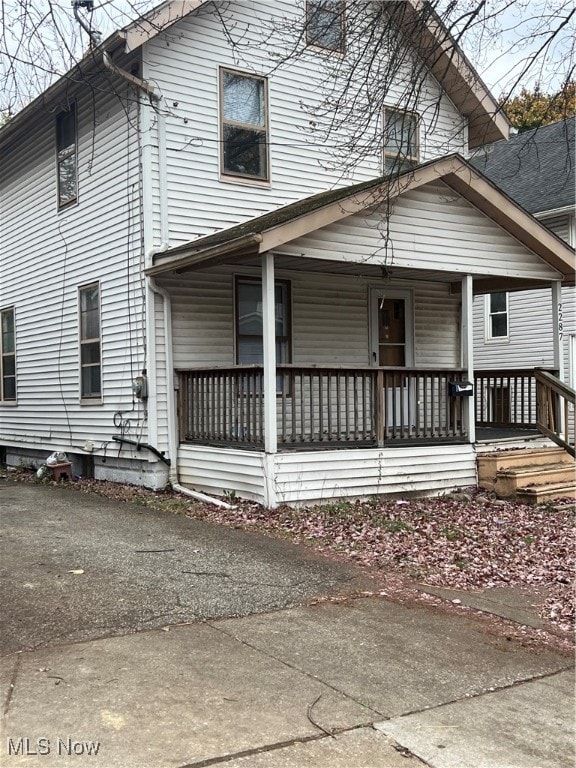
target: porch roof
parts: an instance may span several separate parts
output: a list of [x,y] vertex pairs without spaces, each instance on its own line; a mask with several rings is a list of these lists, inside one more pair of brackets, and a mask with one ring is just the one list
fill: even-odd
[[[183,272],[233,261],[245,261],[268,251],[277,249],[302,236],[371,207],[384,206],[400,196],[431,182],[441,181],[470,203],[555,270],[566,283],[574,283],[576,260],[572,249],[511,199],[480,172],[457,153],[423,164],[399,176],[383,176],[358,184],[323,192],[281,207],[275,210],[237,225],[156,254],[153,265],[145,273],[152,277],[175,272]],[[534,282],[518,281],[510,278],[490,277],[475,281],[477,292],[528,287],[535,287]]]

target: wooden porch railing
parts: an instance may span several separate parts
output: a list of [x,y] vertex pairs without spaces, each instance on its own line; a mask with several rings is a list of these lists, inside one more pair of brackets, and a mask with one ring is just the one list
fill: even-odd
[[536,381],[534,369],[513,369],[511,370],[480,370],[475,372],[475,412],[476,425],[480,427],[491,426],[503,426],[536,427]]
[[554,442],[562,447],[573,456],[575,456],[576,430],[574,415],[574,409],[576,405],[576,391],[559,380],[549,372],[542,369],[536,369],[534,373],[536,382],[537,418],[537,428]]
[[[332,444],[380,444],[402,440],[465,439],[465,430],[462,417],[462,399],[448,396],[448,381],[463,381],[465,377],[463,370],[370,368],[280,365],[277,369],[277,430],[279,446],[298,446]],[[264,441],[263,366],[235,366],[228,368],[195,369],[178,372],[180,437],[182,441],[261,447]]]

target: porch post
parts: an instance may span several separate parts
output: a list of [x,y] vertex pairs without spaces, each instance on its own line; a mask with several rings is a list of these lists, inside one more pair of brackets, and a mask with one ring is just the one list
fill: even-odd
[[[469,381],[474,382],[473,343],[473,275],[465,275],[462,279],[462,330],[461,334],[462,354],[462,365],[466,372],[466,376]],[[476,439],[475,430],[475,399],[478,393],[474,392],[472,397],[463,398],[463,419],[469,438],[470,443],[475,443]]]
[[558,378],[564,382],[564,363],[562,351],[562,328],[563,322],[561,281],[553,281],[551,285],[552,289],[552,311],[553,333],[553,367],[558,370]]
[[275,321],[275,289],[274,256],[272,252],[265,252],[262,257],[262,307],[263,341],[264,393],[264,442],[265,452],[272,454],[277,452],[277,426],[276,403],[276,344]]
[[[563,317],[561,281],[557,280],[552,282],[552,327],[553,345],[553,366],[558,372],[558,379],[564,382],[564,357],[562,353],[562,343]],[[559,434],[564,436],[564,439],[568,440],[567,427],[564,411],[560,406],[557,414]]]

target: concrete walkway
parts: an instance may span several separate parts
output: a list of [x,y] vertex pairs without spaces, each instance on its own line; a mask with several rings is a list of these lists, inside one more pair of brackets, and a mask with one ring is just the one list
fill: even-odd
[[[0,639],[6,638],[0,660],[0,681],[3,710],[0,767],[197,768],[214,765],[251,768],[468,768],[572,768],[574,761],[572,658],[548,649],[535,650],[487,630],[486,623],[423,606],[400,605],[380,597],[310,603],[311,598],[342,593],[363,583],[361,574],[290,544],[55,489],[5,485],[0,488],[1,600],[15,601],[2,616]],[[234,595],[232,613],[248,615],[225,618],[231,606],[225,600],[217,617],[210,617],[206,606],[215,606],[206,583],[182,583],[180,571],[208,571],[196,558],[212,558],[209,569],[226,574]],[[174,549],[174,553],[139,572],[134,549]],[[137,606],[117,607],[123,587],[132,602],[144,592],[147,579],[151,588],[144,622]],[[170,610],[152,619],[155,609],[171,595]],[[277,586],[260,590],[251,586],[260,580]],[[66,605],[71,609],[72,621],[66,624]],[[107,620],[99,631],[96,621],[103,616]],[[48,619],[60,607],[60,618]],[[242,589],[247,597],[242,611]],[[38,612],[41,632],[34,622]]]

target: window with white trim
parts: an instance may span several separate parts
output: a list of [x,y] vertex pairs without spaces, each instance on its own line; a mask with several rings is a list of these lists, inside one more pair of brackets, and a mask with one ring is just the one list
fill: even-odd
[[77,143],[76,106],[71,104],[70,108],[57,114],[56,121],[57,167],[58,206],[63,207],[76,201],[77,197]]
[[384,147],[383,151],[384,159],[384,174],[403,173],[419,164],[419,123],[417,114],[403,110],[385,108],[383,117],[384,127]]
[[242,177],[266,181],[269,179],[267,109],[267,82],[264,78],[223,69],[220,72],[221,127],[222,150],[221,155],[221,171],[222,175]]
[[15,343],[15,325],[14,308],[12,307],[0,311],[0,401],[5,402],[16,401],[16,366]]
[[494,292],[486,296],[486,340],[503,340],[508,339],[509,333],[509,325],[508,292]]
[[98,282],[79,289],[80,358],[80,394],[82,400],[101,399],[101,351],[100,308],[100,290]]
[[344,24],[345,12],[345,0],[306,0],[306,44],[321,47],[330,51],[344,52],[345,28]]
[[[235,319],[236,341],[236,364],[263,364],[263,327],[262,304],[262,283],[260,279],[244,278],[237,277],[236,282],[236,315]],[[285,281],[275,281],[275,288],[276,359],[278,364],[290,362],[291,335],[290,284]]]

